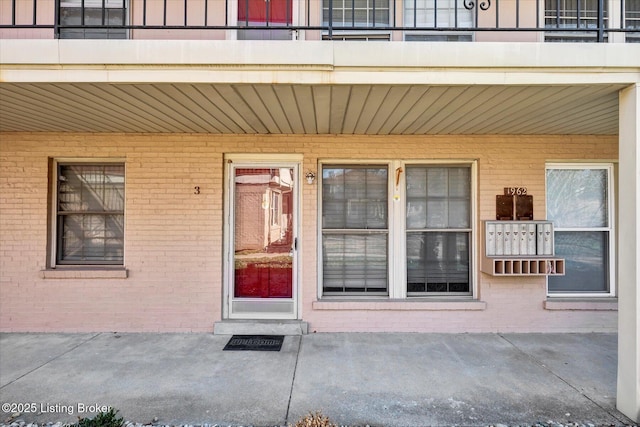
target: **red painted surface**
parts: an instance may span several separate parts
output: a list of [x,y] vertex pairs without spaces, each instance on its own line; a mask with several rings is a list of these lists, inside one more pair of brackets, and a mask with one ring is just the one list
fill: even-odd
[[290,24],[292,21],[292,0],[239,0],[238,5],[238,21],[252,23],[268,23]]
[[249,263],[241,268],[236,268],[235,273],[235,297],[258,298],[292,298],[292,270],[291,265],[284,265],[280,264],[272,265],[260,263]]

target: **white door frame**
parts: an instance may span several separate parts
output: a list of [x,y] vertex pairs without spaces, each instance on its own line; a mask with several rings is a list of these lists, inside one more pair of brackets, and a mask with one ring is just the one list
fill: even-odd
[[[299,319],[299,257],[300,251],[299,238],[301,179],[301,172],[302,155],[288,154],[243,154],[225,154],[224,159],[225,170],[224,221],[223,256],[224,260],[223,271],[223,308],[222,313],[224,319]],[[234,201],[235,189],[233,176],[236,169],[244,167],[248,168],[257,167],[280,167],[293,169],[294,173],[293,208],[293,237],[296,247],[293,251],[292,276],[292,298],[250,298],[234,299],[233,292],[235,265],[234,264],[235,210]],[[237,308],[238,302],[259,305],[268,309],[264,311],[246,311],[240,312]],[[278,311],[278,307],[288,309]]]

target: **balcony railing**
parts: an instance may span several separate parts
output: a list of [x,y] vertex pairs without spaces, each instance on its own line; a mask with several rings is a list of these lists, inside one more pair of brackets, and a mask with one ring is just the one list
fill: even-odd
[[491,34],[494,39],[511,39],[505,33],[539,34],[529,39],[534,40],[542,33],[547,41],[607,41],[612,34],[627,34],[626,41],[640,41],[640,0],[0,0],[0,38],[174,38],[223,39],[234,38],[257,39],[350,39],[437,40],[464,40],[483,39],[480,34]]

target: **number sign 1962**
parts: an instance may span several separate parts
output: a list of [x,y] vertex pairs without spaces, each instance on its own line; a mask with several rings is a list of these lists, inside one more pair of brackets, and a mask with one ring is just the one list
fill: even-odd
[[505,187],[504,190],[504,195],[509,195],[507,196],[516,195],[526,195],[527,193],[527,188],[525,187]]

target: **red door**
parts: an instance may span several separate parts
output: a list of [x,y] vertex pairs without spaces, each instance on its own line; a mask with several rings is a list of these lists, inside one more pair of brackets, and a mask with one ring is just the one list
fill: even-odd
[[292,23],[292,0],[238,0],[238,21],[239,25],[250,26],[270,26],[287,25]]

